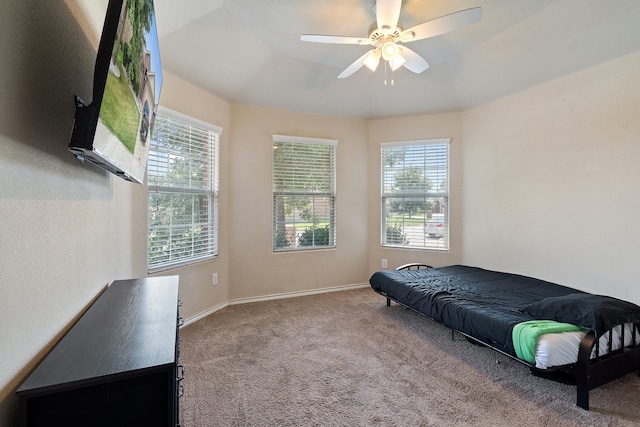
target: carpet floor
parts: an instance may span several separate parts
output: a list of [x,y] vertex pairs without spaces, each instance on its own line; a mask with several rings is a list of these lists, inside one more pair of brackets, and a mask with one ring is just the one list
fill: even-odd
[[180,362],[185,366],[184,394],[180,401],[180,418],[184,427],[227,426],[633,426],[640,425],[640,376],[631,374],[590,392],[590,412],[575,406],[575,387],[532,376],[527,367],[488,348],[471,344],[463,337],[436,323],[399,305],[386,306],[385,299],[367,288],[316,295],[229,306],[181,329],[182,349]]

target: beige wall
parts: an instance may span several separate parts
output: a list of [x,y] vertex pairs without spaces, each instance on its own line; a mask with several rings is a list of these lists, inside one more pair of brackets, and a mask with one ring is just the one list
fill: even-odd
[[[74,93],[91,102],[95,50],[73,16],[76,1],[39,2],[12,0],[1,7],[12,12],[0,14],[0,55],[6,60],[0,61],[0,189],[0,237],[3,246],[0,261],[0,357],[4,367],[0,374],[0,426],[17,425],[16,389],[30,371],[106,286],[114,280],[146,276],[146,227],[147,197],[146,186],[126,182],[88,163],[81,164],[67,149],[75,110]],[[165,272],[180,275],[180,297],[185,301],[181,313],[186,318],[196,316],[228,301],[229,295],[228,205],[228,139],[224,131],[221,139],[220,240],[220,257],[215,260]],[[166,73],[162,93],[162,103],[169,107],[225,128],[229,127],[229,104]],[[219,272],[219,286],[212,287],[212,272]],[[95,7],[105,10],[106,2],[96,2]]]
[[[230,299],[238,299],[348,285],[366,283],[367,226],[368,222],[367,197],[367,121],[324,117],[239,105],[234,105],[231,110],[230,155],[230,260],[232,279]],[[337,194],[337,248],[299,252],[272,253],[272,167],[273,147],[272,138],[274,134],[332,139],[338,140],[336,156]]]
[[3,2],[0,17],[0,126],[0,236],[2,254],[0,261],[0,356],[4,368],[0,371],[0,426],[16,425],[17,405],[15,390],[27,374],[96,296],[113,280],[146,275],[146,216],[146,192],[144,187],[118,179],[90,164],[82,164],[67,150],[75,111],[74,93],[90,102],[95,53],[64,2],[40,2],[13,0]]
[[640,246],[637,241],[640,236],[640,167],[640,52],[552,81],[483,106],[466,111],[463,115],[465,141],[463,145],[463,260],[468,264],[532,275],[588,291],[607,294],[640,303]]

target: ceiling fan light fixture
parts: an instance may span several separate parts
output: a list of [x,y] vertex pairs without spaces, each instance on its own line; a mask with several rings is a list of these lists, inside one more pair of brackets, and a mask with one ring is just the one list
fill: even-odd
[[395,58],[399,53],[399,48],[397,44],[392,41],[386,41],[381,47],[381,54],[384,59],[388,61],[389,61]]
[[379,64],[381,56],[381,53],[379,49],[377,49],[370,51],[370,52],[367,56],[363,62],[371,71],[375,71],[377,68]]
[[400,67],[406,62],[406,60],[402,55],[398,54],[395,57],[388,61],[391,69],[393,71],[397,70]]
[[364,38],[311,34],[304,34],[299,38],[303,41],[323,43],[344,44],[369,45],[374,46],[373,50],[366,52],[339,74],[337,78],[345,78],[350,76],[365,65],[374,73],[383,57],[384,60],[385,78],[386,85],[387,62],[391,71],[391,84],[394,85],[393,72],[403,66],[414,73],[419,74],[429,68],[429,64],[417,53],[405,46],[405,43],[424,39],[447,33],[464,27],[479,21],[482,17],[482,7],[477,7],[456,12],[427,21],[404,30],[399,20],[403,0],[373,0],[373,4],[376,20],[370,25],[368,37]]

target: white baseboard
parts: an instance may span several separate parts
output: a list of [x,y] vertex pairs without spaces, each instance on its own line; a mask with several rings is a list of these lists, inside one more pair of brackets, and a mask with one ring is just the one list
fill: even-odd
[[200,313],[195,316],[189,318],[184,320],[183,326],[186,326],[210,315],[228,306],[230,304],[227,302],[220,304]]
[[367,283],[362,283],[360,284],[356,284],[339,286],[303,291],[290,292],[278,294],[273,294],[257,297],[243,298],[231,300],[211,308],[185,320],[183,326],[193,323],[230,305],[234,305],[257,302],[297,297],[333,292],[349,290],[368,287],[371,286]]
[[278,294],[274,294],[258,297],[254,297],[231,300],[227,303],[231,305],[267,301],[271,300],[313,295],[317,294],[348,290],[361,288],[371,286],[363,283],[364,284],[357,284],[338,286],[305,291],[298,291]]

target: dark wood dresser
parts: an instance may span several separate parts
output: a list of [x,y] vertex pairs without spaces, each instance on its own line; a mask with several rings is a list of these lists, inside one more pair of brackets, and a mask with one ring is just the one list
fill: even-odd
[[179,317],[178,276],[159,277],[114,281],[99,297],[29,376],[16,392],[19,398],[20,426],[175,426],[179,424],[179,397],[182,393],[181,381],[185,370],[179,363],[179,327],[182,322]]

